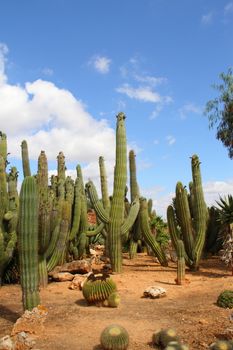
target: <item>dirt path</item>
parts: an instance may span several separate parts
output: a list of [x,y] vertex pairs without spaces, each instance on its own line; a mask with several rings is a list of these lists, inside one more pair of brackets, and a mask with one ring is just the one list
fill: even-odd
[[[113,279],[116,281],[121,299],[121,305],[116,309],[91,306],[87,306],[81,291],[72,290],[68,288],[70,282],[50,283],[46,289],[41,291],[41,302],[48,310],[44,331],[37,336],[36,348],[42,350],[100,350],[99,339],[101,331],[109,324],[117,323],[123,326],[128,330],[130,338],[129,350],[151,350],[152,333],[164,327],[173,327],[180,335],[183,341],[189,345],[191,350],[198,350],[207,349],[209,344],[222,335],[226,328],[233,328],[229,317],[233,310],[218,308],[215,303],[220,292],[225,289],[233,289],[233,278],[230,272],[216,257],[203,261],[199,272],[186,274],[190,282],[184,286],[177,286],[174,281],[176,274],[175,264],[170,264],[169,268],[164,268],[155,262],[153,258],[141,253],[137,259],[132,261],[124,257],[124,272],[120,275],[113,275]],[[14,322],[22,315],[21,294],[20,286],[16,285],[4,286],[0,289],[0,337],[10,333]],[[150,285],[158,285],[167,289],[167,297],[159,299],[150,299],[142,298],[143,292]]]

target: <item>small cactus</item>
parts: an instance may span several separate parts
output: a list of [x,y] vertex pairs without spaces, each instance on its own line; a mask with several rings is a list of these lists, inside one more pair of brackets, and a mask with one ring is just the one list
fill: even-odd
[[107,306],[112,307],[118,307],[120,302],[120,297],[118,293],[116,292],[114,292],[110,294],[107,300]]
[[89,304],[95,304],[100,305],[109,298],[109,297],[112,293],[116,291],[116,285],[112,278],[109,275],[105,274],[93,274],[89,275],[83,286],[82,292],[84,297]]
[[219,340],[215,342],[216,343],[211,344],[209,349],[214,350],[232,350],[233,348],[232,343],[229,341],[223,340]]
[[102,331],[100,339],[101,345],[102,346],[104,350],[125,350],[128,348],[129,342],[129,337],[128,333],[125,328],[119,325],[114,324],[107,327]]
[[170,342],[175,341],[177,342],[179,339],[175,330],[171,328],[167,328],[169,329],[162,329],[162,330],[158,332],[153,334],[152,341],[153,344],[156,345],[160,346],[164,348],[170,343]]
[[225,308],[229,308],[229,309],[233,308],[233,290],[224,290],[218,297],[217,301],[217,305],[220,307]]
[[189,350],[189,347],[186,345],[180,343],[176,341],[172,341],[171,343],[170,341],[164,350]]

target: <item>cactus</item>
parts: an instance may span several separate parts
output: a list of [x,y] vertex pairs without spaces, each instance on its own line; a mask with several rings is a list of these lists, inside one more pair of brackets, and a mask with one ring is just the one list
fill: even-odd
[[232,350],[233,348],[232,343],[230,341],[224,340],[217,340],[217,341],[211,344],[209,348],[211,350]]
[[223,290],[225,291],[221,292],[217,299],[217,305],[223,308],[233,308],[233,290]]
[[152,337],[152,341],[153,345],[157,345],[163,348],[165,348],[170,342],[175,341],[175,342],[179,341],[179,338],[175,330],[171,328],[167,328],[169,329],[163,329],[158,332],[154,333]]
[[[94,275],[92,272],[92,274],[88,276],[87,280],[84,283],[82,291],[84,297],[88,303],[89,304],[94,304],[101,305],[104,301],[108,299],[111,294],[116,291],[116,285],[112,278],[109,275],[105,274],[98,274]],[[114,296],[112,296],[113,298],[114,300]],[[113,299],[112,302],[114,301]]]
[[176,341],[171,341],[173,342],[169,342],[167,346],[166,346],[164,350],[189,350],[189,347],[186,345],[180,343]]
[[116,324],[112,324],[104,329],[101,334],[100,341],[102,346],[104,350],[125,350],[128,348],[129,342],[129,337],[128,333],[125,328],[121,326]]
[[[192,173],[193,181],[189,184],[190,192],[189,197],[186,188],[179,181],[176,186],[176,196],[174,200],[174,206],[169,206],[167,210],[167,218],[169,230],[174,246],[177,252],[177,243],[181,236],[183,240],[185,249],[185,253],[184,257],[187,265],[194,270],[198,269],[200,260],[204,245],[208,219],[208,213],[204,198],[201,180],[200,165],[199,157],[193,154],[191,163],[192,167]],[[179,225],[181,233],[177,230]]]
[[33,177],[25,177],[24,181],[23,181],[20,193],[19,227],[19,247],[20,269],[20,281],[22,289],[23,304],[24,310],[31,310],[40,303],[39,290],[38,261],[38,193],[35,178]]
[[178,240],[177,249],[177,277],[176,282],[178,285],[182,285],[184,283],[185,279],[185,266],[184,249],[184,245],[182,240]]
[[130,228],[133,224],[138,214],[139,206],[138,198],[131,204],[131,208],[127,218],[124,218],[124,203],[127,174],[126,136],[125,127],[125,117],[124,113],[119,113],[117,116],[116,141],[116,161],[114,171],[114,185],[110,211],[106,210],[98,199],[96,191],[92,182],[90,180],[86,186],[90,199],[99,219],[104,223],[107,230],[109,253],[113,273],[114,272],[120,273],[122,269],[122,237]]
[[31,176],[30,164],[29,160],[28,147],[26,140],[23,140],[21,144],[21,151],[22,159],[23,171],[24,177],[29,176]]

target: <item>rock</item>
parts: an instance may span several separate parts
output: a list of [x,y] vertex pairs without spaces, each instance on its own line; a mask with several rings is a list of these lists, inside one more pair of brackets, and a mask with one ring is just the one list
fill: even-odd
[[74,279],[74,275],[68,272],[57,272],[59,273],[55,273],[49,277],[52,277],[52,279],[58,282],[72,281]]
[[12,338],[8,335],[4,336],[4,337],[0,339],[0,350],[14,350],[14,343]]
[[22,332],[26,332],[32,334],[37,334],[43,331],[44,329],[44,322],[48,313],[46,308],[41,305],[37,305],[39,306],[32,309],[34,310],[30,311],[26,310],[22,316],[18,319],[17,320],[13,327],[11,334],[13,336],[17,334]]
[[79,273],[81,274],[85,274],[92,271],[91,262],[87,260],[83,259],[84,260],[75,260],[71,262],[66,263],[61,266],[56,266],[50,273],[49,271],[49,276],[51,276],[55,273],[66,272],[70,272],[68,273],[75,274]]
[[82,290],[83,285],[88,276],[93,272],[89,272],[89,273],[84,275],[78,274],[75,275],[74,278],[70,284],[68,288],[74,290],[78,290],[76,289]]
[[26,333],[24,332],[19,332],[14,338],[15,343],[15,347],[14,350],[25,350],[32,349],[36,342],[35,342],[34,338],[33,338]]
[[166,290],[164,288],[157,286],[152,286],[148,287],[143,293],[144,297],[149,297],[154,299],[156,298],[160,298],[166,296]]

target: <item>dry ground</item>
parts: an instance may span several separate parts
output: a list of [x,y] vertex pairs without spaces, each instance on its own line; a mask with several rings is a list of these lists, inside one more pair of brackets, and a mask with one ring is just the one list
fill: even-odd
[[[183,341],[189,345],[191,350],[197,350],[208,349],[208,345],[222,335],[226,328],[233,328],[232,324],[229,318],[233,310],[219,308],[216,304],[217,296],[225,289],[233,289],[233,278],[230,271],[221,263],[217,257],[202,261],[200,271],[193,273],[187,271],[186,276],[191,282],[183,286],[177,286],[174,281],[176,274],[176,268],[172,262],[168,268],[161,267],[152,257],[140,253],[135,260],[129,260],[125,255],[124,260],[124,272],[120,275],[113,275],[113,279],[116,281],[121,299],[121,304],[117,309],[103,307],[87,306],[81,291],[67,289],[70,282],[52,282],[45,290],[41,290],[41,303],[49,310],[45,323],[44,331],[37,334],[36,348],[42,350],[100,350],[99,339],[101,331],[109,324],[117,323],[125,327],[128,331],[130,338],[129,350],[152,350],[151,340],[153,332],[165,327],[173,327],[180,335]],[[3,286],[0,290],[0,337],[10,333],[14,323],[23,313],[21,302],[21,290],[19,285]],[[151,299],[143,298],[143,291],[150,285],[156,285],[164,287],[167,291],[167,296],[160,299]]]

